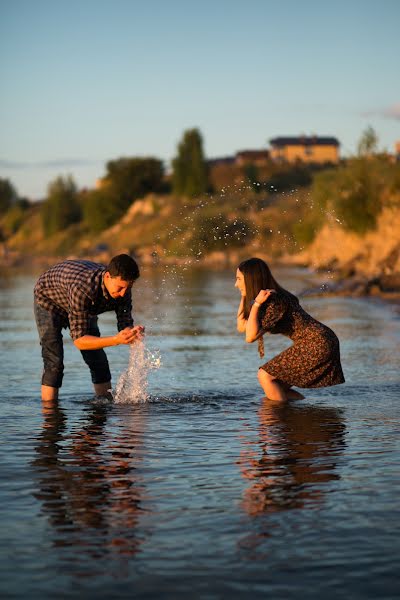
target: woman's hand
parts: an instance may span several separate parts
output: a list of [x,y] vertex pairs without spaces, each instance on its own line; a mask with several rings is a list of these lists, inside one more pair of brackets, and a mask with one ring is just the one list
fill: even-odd
[[268,289],[264,290],[260,290],[260,291],[256,297],[254,301],[261,305],[262,304],[267,300],[272,293],[276,293],[276,290],[272,289]]

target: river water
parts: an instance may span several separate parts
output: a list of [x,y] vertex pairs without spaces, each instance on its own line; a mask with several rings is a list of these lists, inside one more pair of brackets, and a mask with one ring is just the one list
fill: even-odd
[[[395,598],[399,593],[400,401],[399,347],[400,321],[397,307],[372,299],[308,297],[301,302],[312,314],[333,328],[340,338],[346,385],[306,392],[306,399],[282,406],[264,400],[255,375],[259,364],[256,344],[246,345],[234,326],[239,293],[234,288],[234,272],[171,270],[145,271],[134,287],[135,321],[147,326],[147,348],[161,357],[161,368],[148,372],[148,402],[113,404],[93,400],[88,370],[66,334],[66,376],[59,403],[41,406],[39,384],[42,366],[32,308],[33,275],[1,274],[0,285],[1,371],[0,529],[1,533],[0,590],[4,598],[224,598],[333,598],[338,599]],[[276,275],[282,284],[296,292],[315,283],[309,273],[283,269]],[[115,384],[129,362],[127,346],[108,349]],[[266,337],[266,358],[271,357],[289,344],[283,337]],[[112,313],[99,317],[102,333],[113,334],[115,325]]]

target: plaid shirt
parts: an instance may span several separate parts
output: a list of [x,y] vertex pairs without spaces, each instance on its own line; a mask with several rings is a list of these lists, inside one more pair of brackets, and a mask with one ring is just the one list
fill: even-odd
[[103,281],[103,276],[106,271],[104,265],[84,260],[66,260],[54,266],[41,275],[34,288],[34,296],[37,303],[44,308],[61,316],[63,320],[64,327],[70,327],[70,334],[74,341],[88,333],[90,321],[94,316],[104,312],[113,310],[116,312],[118,328],[119,331],[129,326],[133,326],[131,290],[127,290],[123,298],[114,299],[108,293]]

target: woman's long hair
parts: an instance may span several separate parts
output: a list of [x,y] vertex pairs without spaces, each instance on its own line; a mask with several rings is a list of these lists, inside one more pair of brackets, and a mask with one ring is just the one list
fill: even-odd
[[250,258],[240,263],[238,267],[239,270],[244,276],[246,295],[244,299],[244,318],[247,319],[253,302],[260,290],[267,289],[275,289],[273,290],[284,292],[295,298],[295,296],[283,288],[274,278],[267,264],[262,259],[256,258]]

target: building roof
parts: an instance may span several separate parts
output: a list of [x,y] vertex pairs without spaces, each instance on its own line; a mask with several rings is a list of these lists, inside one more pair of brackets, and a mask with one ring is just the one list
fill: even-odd
[[271,139],[270,142],[271,146],[279,147],[291,145],[312,146],[318,145],[323,146],[327,145],[332,146],[332,145],[336,146],[340,145],[339,141],[334,137],[303,136],[296,137],[279,137]]

